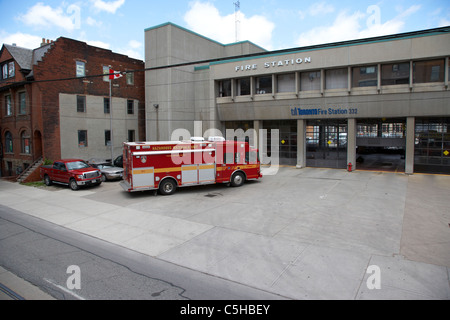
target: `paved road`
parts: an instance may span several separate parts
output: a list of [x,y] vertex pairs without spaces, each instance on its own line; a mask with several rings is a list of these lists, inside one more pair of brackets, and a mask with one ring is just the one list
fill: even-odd
[[360,171],[349,173],[343,170],[283,167],[273,176],[267,167],[263,180],[248,183],[240,188],[231,188],[222,185],[181,189],[171,197],[155,196],[151,193],[126,194],[116,183],[104,183],[98,188],[74,192],[64,187],[34,188],[4,182],[0,182],[0,203],[21,212],[166,262],[291,299],[449,299],[450,237],[450,197],[450,176],[391,173]]

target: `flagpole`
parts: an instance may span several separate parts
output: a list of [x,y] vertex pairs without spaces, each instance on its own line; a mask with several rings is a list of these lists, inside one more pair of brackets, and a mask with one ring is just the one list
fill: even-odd
[[109,78],[109,98],[110,116],[110,135],[111,153],[111,161],[112,165],[114,161],[113,151],[114,147],[113,142],[113,135],[112,116],[112,87],[111,89],[112,85],[111,86],[112,80],[110,76]]

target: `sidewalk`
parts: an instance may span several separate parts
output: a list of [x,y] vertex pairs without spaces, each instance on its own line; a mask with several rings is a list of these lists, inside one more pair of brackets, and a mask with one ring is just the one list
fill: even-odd
[[[450,299],[449,273],[450,267],[450,196],[450,176],[387,173],[360,171],[349,173],[343,170],[283,167],[274,175],[267,175],[260,181],[249,182],[241,188],[231,188],[221,185],[179,189],[175,195],[166,197],[147,193],[125,193],[117,183],[104,183],[99,187],[74,192],[64,187],[35,188],[0,180],[0,204],[85,234],[182,266],[278,294],[289,299]],[[381,289],[370,289],[377,274],[369,266],[378,266]]]
[[11,300],[56,300],[49,295],[45,293],[37,287],[26,281],[20,278],[8,271],[1,267],[0,268],[0,301]]

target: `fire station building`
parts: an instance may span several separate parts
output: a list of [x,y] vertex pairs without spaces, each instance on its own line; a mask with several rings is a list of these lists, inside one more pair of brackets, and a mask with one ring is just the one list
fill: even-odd
[[350,163],[353,170],[368,168],[381,170],[385,168],[409,174],[416,172],[445,173],[450,174],[450,92],[448,87],[450,78],[450,27],[441,28],[372,38],[268,52],[248,41],[225,45],[170,23],[145,29],[146,49],[146,135],[147,140],[170,140],[174,129],[183,128],[195,135],[202,135],[207,129],[218,128],[224,135],[226,129],[255,129],[266,134],[263,139],[269,151],[274,130],[278,130],[280,162],[303,167],[347,168]]

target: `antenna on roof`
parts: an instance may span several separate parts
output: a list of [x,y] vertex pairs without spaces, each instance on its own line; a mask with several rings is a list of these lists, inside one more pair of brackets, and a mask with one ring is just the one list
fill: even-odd
[[237,42],[239,41],[240,25],[239,15],[240,9],[240,2],[239,0],[236,2],[234,2],[235,8],[235,42]]

